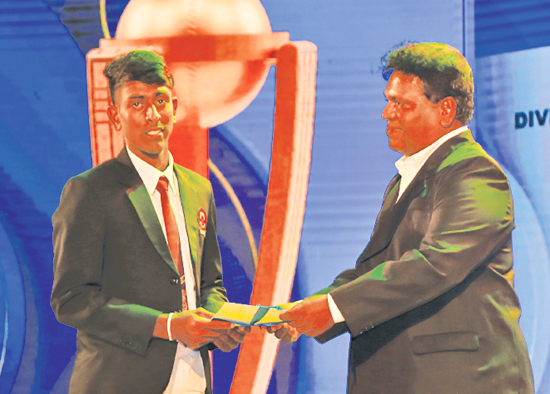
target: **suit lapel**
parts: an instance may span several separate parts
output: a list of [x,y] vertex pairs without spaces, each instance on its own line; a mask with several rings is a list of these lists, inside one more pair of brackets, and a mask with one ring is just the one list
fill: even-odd
[[195,279],[197,282],[197,290],[200,282],[200,262],[198,258],[198,234],[199,230],[198,225],[198,208],[200,208],[196,190],[190,185],[188,176],[179,168],[175,164],[174,168],[178,181],[178,186],[184,215],[190,250]]
[[427,180],[436,174],[440,165],[447,156],[455,149],[458,144],[469,141],[473,141],[469,130],[447,141],[437,149],[427,160],[397,202],[396,201],[399,189],[399,184],[400,176],[398,175],[394,178],[388,187],[387,195],[385,199],[374,230],[369,243],[356,262],[359,263],[370,258],[386,248],[390,243],[410,204],[419,194],[427,192],[428,183]]
[[[384,247],[388,243],[382,242],[382,239],[391,238],[389,232],[392,223],[388,219],[389,214],[394,208],[396,199],[397,199],[401,177],[398,173],[391,181],[386,190],[382,207],[377,219],[371,238],[371,239],[364,250],[359,257],[357,261],[358,262],[368,259]],[[386,244],[381,246],[381,242]]]
[[169,266],[177,273],[178,271],[173,260],[160,223],[149,194],[139,175],[131,163],[128,154],[124,148],[116,159],[124,165],[120,167],[118,175],[119,181],[126,186],[126,193],[134,207],[143,226],[148,236],[158,253]]

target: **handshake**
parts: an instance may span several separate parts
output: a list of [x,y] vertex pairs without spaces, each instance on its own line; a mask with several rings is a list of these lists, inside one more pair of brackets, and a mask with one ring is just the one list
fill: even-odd
[[229,303],[225,303],[217,313],[213,314],[201,308],[173,314],[163,314],[158,318],[154,333],[156,337],[177,341],[190,348],[197,349],[210,343],[227,352],[237,347],[239,343],[243,342],[245,335],[251,331],[252,326],[258,326],[273,334],[279,339],[288,343],[295,341],[303,334],[311,337],[319,335],[331,328],[334,324],[326,295],[315,295],[298,302],[269,307],[257,306]]
[[297,340],[301,334],[311,337],[318,336],[331,328],[335,323],[330,309],[327,295],[314,295],[292,304],[278,306],[284,308],[288,305],[290,305],[290,308],[282,311],[279,316],[281,323],[264,327],[269,333],[273,333],[277,338],[285,342],[289,343]]
[[197,349],[211,343],[225,352],[235,349],[244,339],[245,335],[249,333],[253,326],[258,326],[273,334],[279,339],[288,343],[296,341],[302,334],[312,337],[322,334],[335,324],[331,314],[326,295],[315,295],[298,302],[270,307],[225,303],[217,313],[213,314],[202,308],[189,311],[159,315],[153,336],[170,340],[175,340],[192,349]]
[[227,303],[224,305],[212,319],[225,321],[247,326],[259,326],[283,341],[289,343],[297,340],[301,334],[313,337],[321,334],[326,331],[334,325],[334,321],[329,307],[328,300],[326,295],[314,295],[301,301],[269,307],[255,306]]

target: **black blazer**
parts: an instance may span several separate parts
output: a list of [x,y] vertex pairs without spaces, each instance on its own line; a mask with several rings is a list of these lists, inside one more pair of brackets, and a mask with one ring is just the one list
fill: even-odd
[[[59,207],[53,215],[54,279],[51,303],[58,320],[77,329],[77,355],[70,385],[70,393],[114,393],[162,393],[170,379],[177,343],[152,337],[157,318],[162,313],[181,309],[181,288],[178,274],[149,195],[124,148],[119,156],[69,180],[63,190]],[[197,304],[213,312],[217,311],[226,298],[222,282],[221,264],[215,225],[215,210],[210,183],[202,177],[180,166],[175,165],[190,244],[196,282]],[[201,208],[207,213],[207,228],[204,234],[199,231],[198,212]],[[206,349],[202,349],[209,393],[210,391],[210,365]]]
[[509,184],[501,169],[472,138],[471,133],[467,131],[446,142],[433,153],[396,203],[400,177],[396,176],[389,185],[370,241],[358,259],[355,268],[341,273],[333,284],[320,293],[330,293],[345,318],[344,322],[317,338],[323,342],[347,330],[351,333],[348,386],[348,393],[375,394],[478,394],[533,393],[532,373],[525,343],[518,324],[520,309],[513,287],[511,236],[513,226],[513,207]]

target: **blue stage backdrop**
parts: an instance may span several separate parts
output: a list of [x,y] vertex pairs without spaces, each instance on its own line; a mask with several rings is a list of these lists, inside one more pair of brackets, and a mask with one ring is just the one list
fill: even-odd
[[550,241],[550,162],[548,158],[550,127],[548,115],[550,98],[550,75],[544,71],[550,59],[550,47],[539,48],[489,56],[478,59],[478,138],[505,169],[511,182],[515,202],[516,224],[514,243],[516,274],[515,286],[520,295],[524,310],[521,322],[530,351],[537,386],[550,391],[548,379],[550,333],[550,317],[544,311],[550,298],[550,289],[547,284],[550,279],[549,251]]
[[[550,394],[550,342],[547,306],[550,302],[549,278],[550,208],[548,204],[547,135],[550,125],[548,94],[550,82],[543,69],[550,59],[550,29],[546,29],[550,3],[540,0],[466,0],[413,2],[398,0],[380,2],[349,0],[262,0],[275,31],[289,31],[292,40],[309,40],[319,47],[317,110],[310,186],[293,299],[299,299],[329,284],[340,271],[352,266],[369,239],[385,187],[395,172],[393,163],[399,156],[388,149],[381,112],[385,104],[379,61],[387,49],[405,40],[446,42],[464,52],[475,71],[477,97],[476,120],[470,124],[479,141],[500,162],[510,178],[516,205],[516,230],[514,236],[517,289],[523,309],[521,321],[532,358],[538,394]],[[57,323],[49,305],[52,278],[51,217],[58,203],[61,190],[68,178],[91,167],[84,53],[97,46],[102,34],[99,16],[99,0],[0,0],[0,90],[3,114],[0,120],[0,319],[0,393],[66,393],[75,351],[75,330]],[[273,120],[275,72],[273,68],[259,96],[240,116],[210,131],[211,158],[229,180],[241,199],[259,243],[268,174]],[[348,336],[343,336],[324,345],[303,337],[295,345],[281,346],[269,394],[328,394],[345,392]],[[229,296],[232,301],[247,302],[255,274],[241,226],[231,203],[216,179],[211,176],[217,201],[220,241]],[[214,353],[215,394],[228,393],[238,349],[228,354]],[[106,0],[111,35],[128,0]]]

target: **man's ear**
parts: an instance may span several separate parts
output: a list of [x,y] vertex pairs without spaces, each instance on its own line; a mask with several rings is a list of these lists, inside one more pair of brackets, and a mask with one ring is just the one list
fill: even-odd
[[173,121],[175,124],[176,120],[176,114],[178,105],[178,101],[177,97],[172,97],[173,115]]
[[441,113],[441,125],[445,128],[450,127],[454,123],[456,118],[457,104],[455,98],[450,96],[443,99],[438,103]]
[[114,105],[110,105],[107,109],[107,112],[108,118],[111,124],[112,124],[116,131],[120,131],[121,129],[121,124],[119,118],[118,108]]

